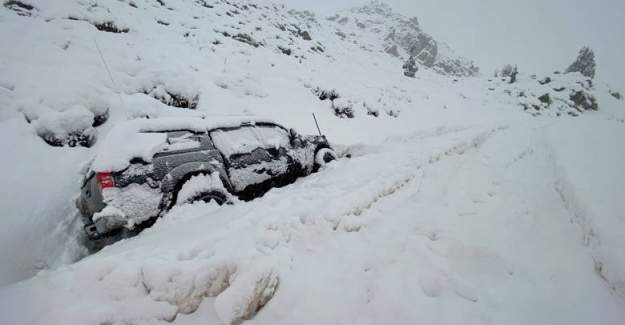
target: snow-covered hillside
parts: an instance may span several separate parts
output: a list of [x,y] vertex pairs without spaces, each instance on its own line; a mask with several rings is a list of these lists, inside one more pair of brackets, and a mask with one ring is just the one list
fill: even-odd
[[[324,17],[265,2],[202,0],[133,0],[129,1],[31,0],[2,2],[0,16],[0,116],[0,145],[3,194],[0,198],[0,324],[237,324],[241,322],[263,324],[441,323],[446,324],[625,324],[625,202],[621,199],[625,182],[625,103],[607,84],[573,73],[536,76],[521,73],[512,85],[507,79],[480,77],[472,62],[454,55],[449,46],[425,33],[416,18],[403,17],[379,2]],[[343,157],[312,175],[255,200],[222,207],[205,203],[176,207],[147,231],[88,256],[80,241],[82,226],[73,203],[80,187],[80,173],[115,123],[131,119],[170,116],[201,116],[214,121],[235,116],[273,119],[306,134],[317,133],[311,114],[316,113],[321,129]],[[412,55],[418,67],[414,78],[404,76],[403,64]]]

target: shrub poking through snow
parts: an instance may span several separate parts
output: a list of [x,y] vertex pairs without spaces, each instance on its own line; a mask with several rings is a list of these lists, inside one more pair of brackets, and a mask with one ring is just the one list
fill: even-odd
[[333,110],[335,115],[340,118],[354,118],[355,116],[352,102],[346,99],[340,98],[336,98],[338,99],[333,100],[331,106]]
[[130,30],[127,28],[123,28],[116,26],[114,22],[110,21],[104,21],[106,22],[97,23],[93,23],[93,24],[98,30],[107,32],[116,33],[126,33]]
[[232,39],[236,40],[254,47],[258,47],[263,45],[262,43],[255,40],[248,34],[243,33],[239,33],[237,34],[232,36]]
[[103,124],[108,120],[109,116],[109,107],[102,109],[95,109],[91,111],[95,114],[94,115],[92,127],[97,127]]
[[609,90],[609,94],[613,97],[618,100],[622,100],[623,97],[622,97],[621,93],[617,91]]
[[580,51],[576,60],[566,69],[565,73],[579,72],[583,75],[589,78],[594,78],[595,74],[596,65],[594,52],[588,47],[583,47]]
[[367,111],[367,115],[370,115],[375,117],[379,117],[379,109],[376,107],[374,107],[370,104],[365,103],[367,102],[363,102],[363,106],[366,110]]
[[66,146],[73,147],[78,146],[89,147],[95,142],[96,136],[96,131],[92,126],[94,119],[93,113],[81,108],[77,108],[62,112],[50,112],[41,116],[39,119],[34,122],[35,129],[38,135],[48,144],[59,147]]
[[576,108],[581,111],[584,110],[598,110],[598,105],[596,100],[594,96],[586,92],[582,91],[575,91],[570,94],[570,100],[574,103]]
[[518,69],[516,65],[514,66],[510,64],[506,64],[502,69],[499,75],[503,78],[509,78],[509,83],[511,83],[511,84],[516,82],[518,73]]
[[418,69],[418,67],[415,60],[413,56],[412,56],[404,63],[403,67],[402,65],[404,75],[408,77],[414,78]]
[[290,56],[292,54],[292,50],[289,48],[284,47],[280,46],[278,46],[278,49],[284,54]]
[[37,10],[34,6],[20,1],[11,0],[9,1],[4,2],[4,7],[17,13],[18,15],[23,16],[31,16],[33,10]]
[[162,85],[157,85],[150,89],[144,91],[145,94],[150,96],[160,101],[165,105],[174,107],[190,109],[196,109],[199,101],[199,95],[186,96],[179,93],[173,92],[167,89]]
[[387,115],[395,118],[399,117],[399,110],[393,109],[389,109],[387,110],[386,111]]
[[328,99],[332,101],[333,101],[338,98],[340,98],[340,96],[336,90],[334,89],[329,90],[323,89],[319,88],[321,87],[317,87],[313,89],[312,90],[313,94],[315,94],[321,101]]

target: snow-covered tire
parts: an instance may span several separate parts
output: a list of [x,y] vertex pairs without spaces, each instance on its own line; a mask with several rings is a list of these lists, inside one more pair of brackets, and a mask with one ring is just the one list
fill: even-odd
[[201,201],[206,202],[215,202],[220,205],[221,205],[231,202],[230,195],[224,186],[219,176],[219,173],[214,173],[210,174],[201,174],[195,175],[188,179],[181,187],[177,193],[175,205],[183,205]]
[[337,159],[337,155],[332,149],[326,148],[321,148],[323,149],[319,149],[315,155],[315,169],[318,169],[324,166],[330,162],[335,160]]

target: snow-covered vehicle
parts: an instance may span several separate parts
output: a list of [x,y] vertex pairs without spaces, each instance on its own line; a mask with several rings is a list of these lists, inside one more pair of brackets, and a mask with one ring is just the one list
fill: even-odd
[[324,136],[303,136],[269,120],[213,122],[200,118],[160,118],[135,120],[117,124],[102,142],[94,159],[86,170],[76,205],[84,218],[86,234],[91,239],[138,232],[151,224],[173,206],[200,201],[213,201],[221,205],[232,202],[233,197],[243,200],[250,200],[260,196],[270,189],[292,183],[296,178],[310,174],[337,157]]

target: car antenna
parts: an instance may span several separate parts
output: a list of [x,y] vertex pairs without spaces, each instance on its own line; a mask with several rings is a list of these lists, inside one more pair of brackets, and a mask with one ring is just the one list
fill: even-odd
[[314,113],[312,113],[312,115],[314,119],[315,124],[319,134],[321,136],[323,135],[321,131],[320,130],[316,117]]
[[102,52],[98,44],[96,39],[94,38],[93,40],[95,44],[95,46],[102,62],[106,70],[114,88],[117,89],[117,93],[121,104],[123,105],[124,103],[119,88],[116,83],[114,79]]

